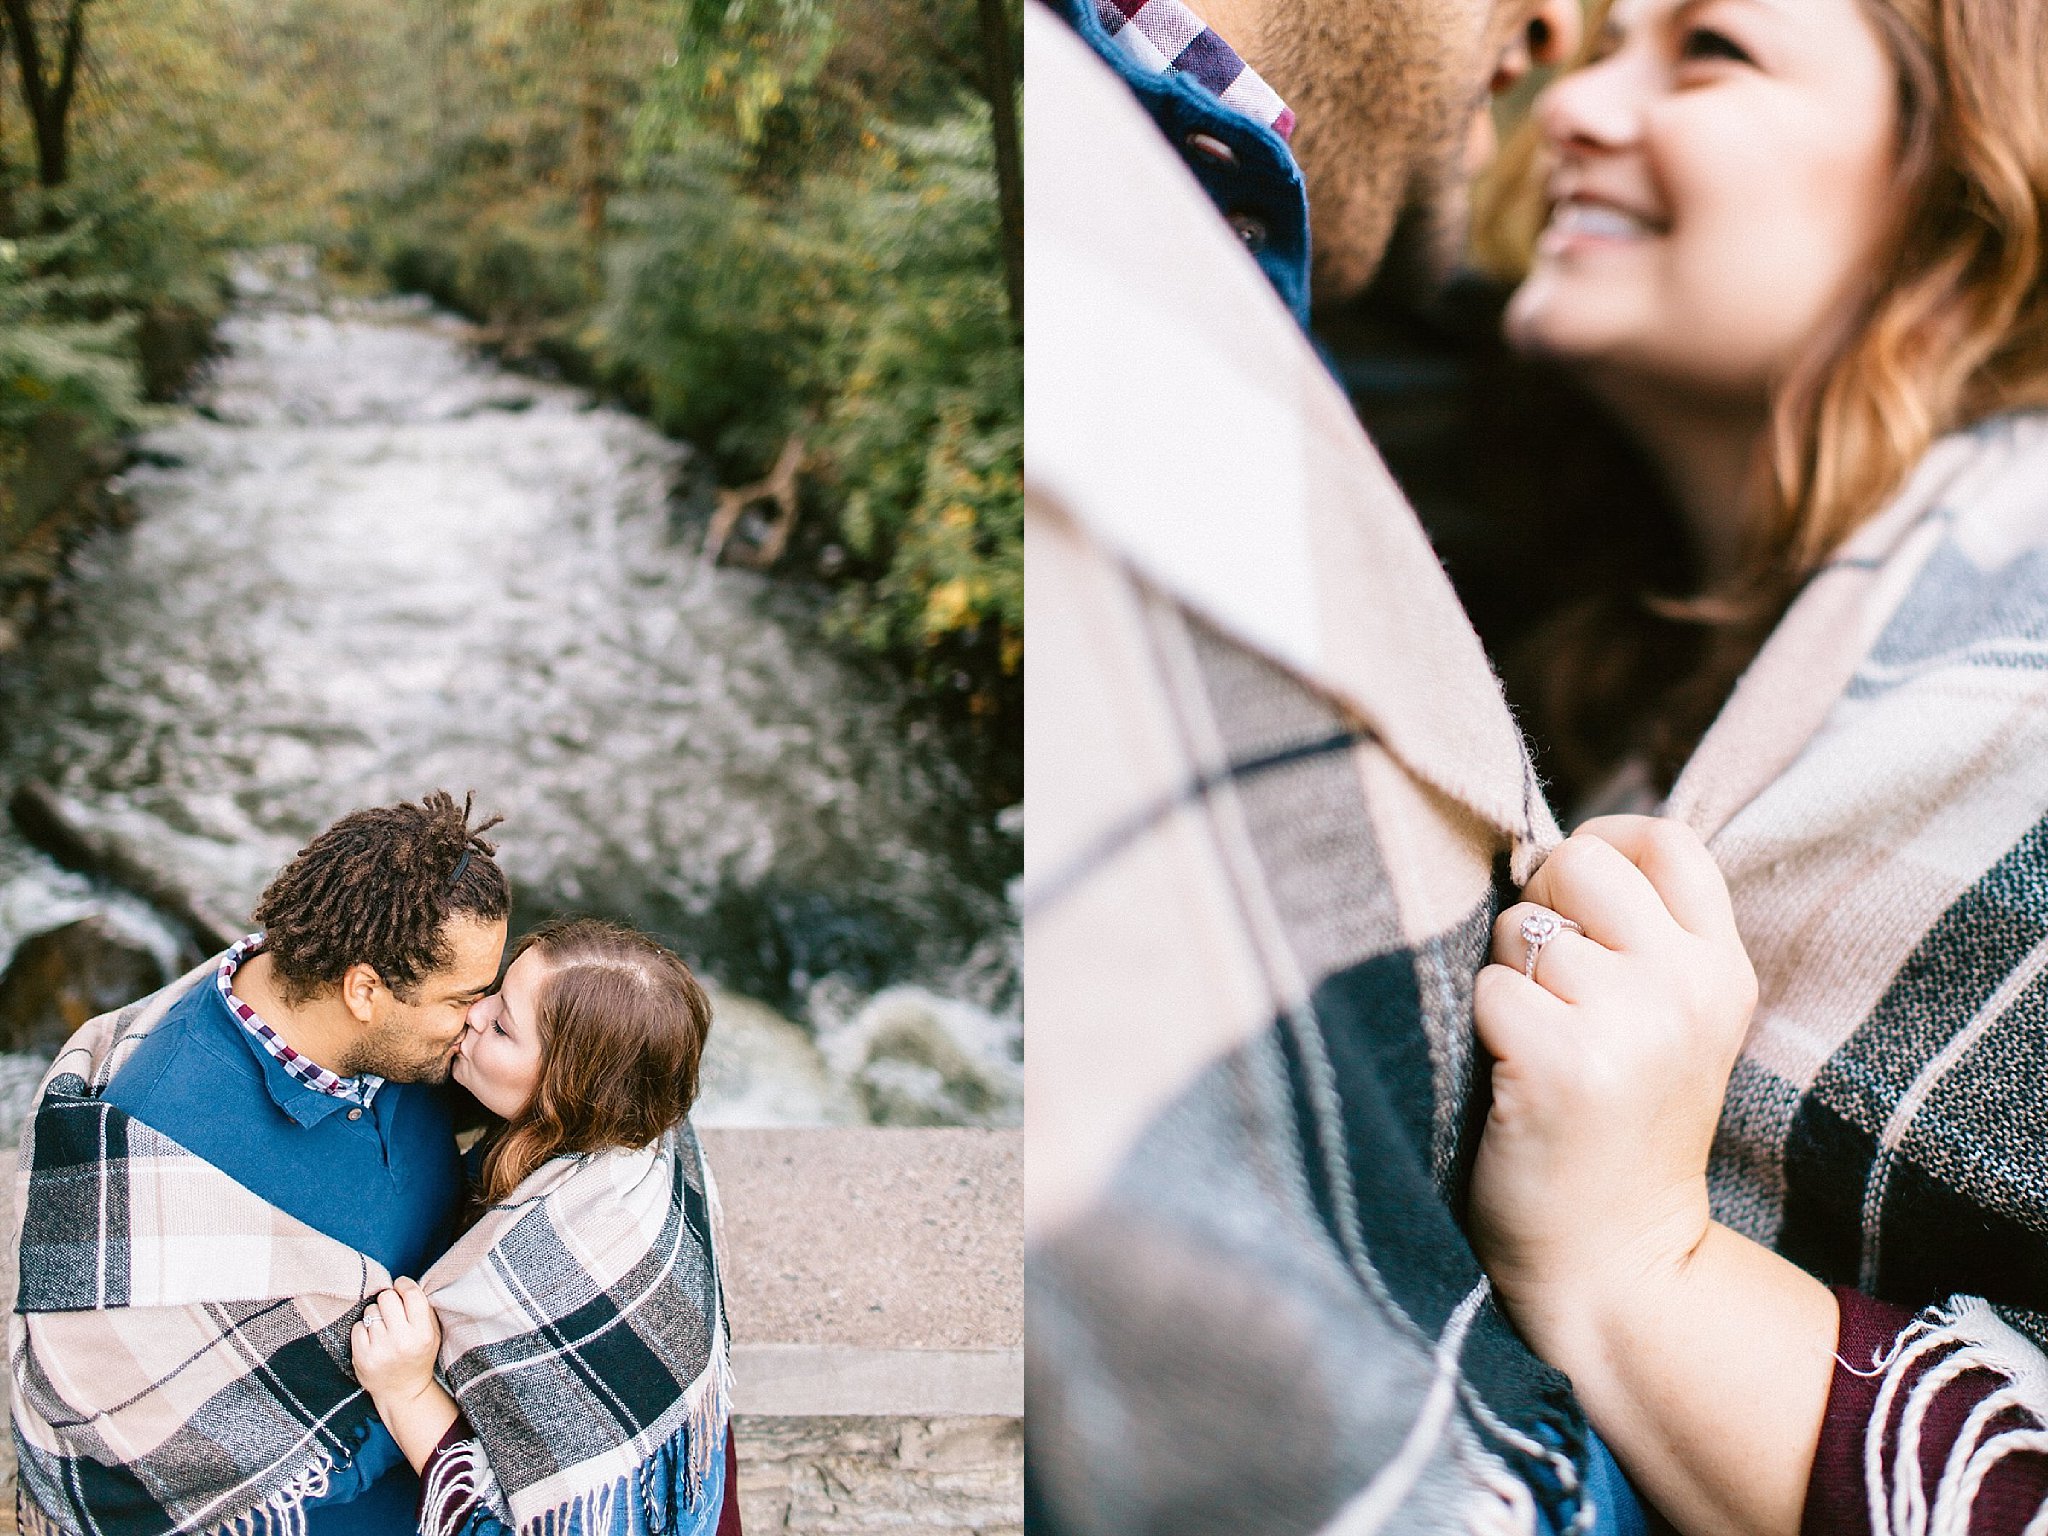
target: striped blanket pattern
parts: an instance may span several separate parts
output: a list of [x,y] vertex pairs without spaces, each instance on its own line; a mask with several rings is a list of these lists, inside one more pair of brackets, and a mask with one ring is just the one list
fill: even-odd
[[729,1345],[713,1236],[715,1188],[693,1128],[686,1122],[648,1148],[557,1159],[538,1170],[458,1241],[422,1280],[443,1325],[442,1370],[476,1433],[482,1452],[450,1455],[431,1468],[423,1500],[422,1530],[433,1536],[457,1531],[478,1501],[517,1532],[598,1533],[631,1536],[677,1528],[676,1510],[700,1511],[714,1456],[721,1454],[730,1398]]
[[[1055,27],[1026,18],[1037,109],[1026,112],[1036,181],[1028,246],[1027,797],[1033,819],[1024,881],[1033,1178],[1026,1197],[1032,1513],[1049,1533],[1525,1530],[1585,1521],[1573,1407],[1496,1318],[1453,1216],[1485,1074],[1473,1069],[1468,992],[1496,901],[1538,865],[1558,836],[1484,658],[1416,524],[1326,373],[1149,124]],[[1908,1424],[1964,1369],[2001,1381],[1931,1486],[1875,1419],[1865,1461],[1875,1531],[1962,1531],[1978,1478],[1994,1459],[2048,1440],[2048,682],[2048,419],[2018,414],[1942,440],[1900,494],[1803,589],[1688,764],[1666,807],[1704,837],[1728,879],[1762,992],[1708,1171],[1715,1215],[1820,1275],[1925,1311],[1905,1341],[1861,1367],[1884,1377],[1886,1411]],[[1136,264],[1140,290],[1104,278]]]
[[1877,1422],[1865,1450],[1875,1532],[1965,1529],[1977,1478],[1998,1457],[2048,1444],[2048,1035],[2048,415],[1999,417],[1939,442],[1900,497],[1814,577],[1758,657],[1675,787],[1669,809],[1702,832],[1727,878],[1762,990],[1754,1023],[1730,1085],[1708,1178],[1716,1217],[1827,1280],[1925,1311],[1907,1346],[1857,1368],[1881,1371],[1906,1423],[1962,1369],[1985,1369],[2005,1383],[1950,1452],[1947,1478],[1923,1489],[1917,1457],[1897,1457]]
[[226,1529],[251,1532],[302,1530],[304,1501],[319,1497],[374,1409],[348,1371],[348,1333],[364,1302],[391,1279],[375,1262],[278,1210],[185,1149],[102,1101],[101,1091],[184,991],[210,982],[216,962],[208,962],[146,999],[90,1021],[66,1043],[43,1082],[20,1152],[15,1199],[20,1222],[20,1296],[9,1326],[13,1431],[19,1466],[19,1510],[25,1531],[134,1536]]
[[[18,1165],[21,1297],[10,1325],[11,1400],[22,1528],[55,1536],[165,1536],[172,1532],[303,1532],[306,1502],[320,1497],[375,1409],[348,1369],[350,1327],[390,1277],[376,1262],[276,1209],[194,1154],[102,1101],[101,1091],[181,994],[213,976],[213,960],[149,997],[86,1023],[63,1048],[44,1080]],[[724,1421],[726,1336],[710,1230],[711,1183],[687,1125],[648,1150],[552,1162],[482,1220],[421,1280],[444,1314],[444,1370],[491,1457],[490,1477],[471,1476],[466,1491],[524,1532],[583,1507],[589,1519],[631,1483],[659,1529],[666,1496],[693,1500]]]
[[1533,1530],[1583,1523],[1584,1425],[1563,1378],[1530,1355],[1505,1323],[1454,1217],[1476,1126],[1470,985],[1486,954],[1499,870],[1524,879],[1557,836],[1498,688],[1430,548],[1327,374],[1252,263],[1120,84],[1058,22],[1027,6],[1027,155],[1060,174],[1035,179],[1027,224],[1026,585],[1030,595],[1024,913],[1029,1011],[1026,1299],[1028,1520],[1048,1533]]

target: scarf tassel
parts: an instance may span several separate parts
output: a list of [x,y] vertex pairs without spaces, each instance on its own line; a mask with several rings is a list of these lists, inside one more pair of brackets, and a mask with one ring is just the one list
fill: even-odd
[[[2037,1350],[1979,1298],[1963,1297],[1918,1319],[1864,1374],[1879,1376],[1882,1383],[1865,1436],[1863,1462],[1872,1536],[1968,1536],[1974,1503],[1984,1479],[2003,1457],[2020,1452],[2048,1452],[2048,1379]],[[1921,1466],[1921,1440],[1926,1418],[1940,1394],[1960,1376],[1984,1370],[2003,1383],[1973,1408],[1949,1451],[1930,1501]],[[2029,1522],[2022,1536],[2048,1536],[2048,1508]],[[1992,1431],[1992,1421],[2017,1409],[2032,1421]],[[1884,1449],[1896,1408],[1898,1413],[1896,1443],[1888,1460]]]
[[[324,1452],[315,1462],[293,1476],[286,1484],[262,1502],[230,1520],[212,1528],[216,1536],[306,1536],[306,1504],[328,1493],[334,1463]],[[15,1509],[17,1527],[22,1536],[76,1536],[43,1508],[17,1481]]]

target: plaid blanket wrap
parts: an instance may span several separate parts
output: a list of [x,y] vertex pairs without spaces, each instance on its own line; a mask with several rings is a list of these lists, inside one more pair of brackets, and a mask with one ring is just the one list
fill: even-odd
[[1564,1530],[1583,1520],[1584,1425],[1563,1378],[1530,1355],[1505,1322],[1454,1217],[1476,1127],[1470,985],[1489,948],[1497,858],[1524,879],[1557,836],[1505,704],[1433,554],[1337,389],[1248,256],[1117,80],[1056,21],[1028,6],[1027,210],[1026,739],[1027,1217],[1028,1523],[1049,1532],[1535,1531],[1540,1512]]
[[721,1455],[730,1397],[728,1336],[714,1242],[715,1187],[693,1128],[686,1122],[647,1148],[556,1159],[535,1172],[463,1237],[422,1279],[443,1325],[442,1371],[478,1437],[429,1466],[421,1525],[428,1536],[452,1534],[479,1502],[523,1536],[634,1536],[678,1528],[677,1510],[698,1510],[714,1456]]
[[320,1496],[374,1408],[348,1371],[349,1331],[364,1302],[391,1279],[377,1263],[278,1210],[198,1157],[101,1100],[100,1094],[127,1058],[187,990],[210,982],[216,959],[126,1009],[88,1021],[65,1045],[46,1076],[21,1149],[16,1192],[20,1226],[20,1295],[8,1332],[21,1526],[29,1532],[133,1536],[229,1529],[247,1533],[303,1530],[303,1501]]
[[[276,1209],[202,1159],[101,1101],[100,1092],[181,994],[210,980],[217,959],[129,1007],[88,1022],[66,1045],[46,1076],[18,1166],[22,1291],[9,1331],[22,1528],[51,1536],[163,1536],[174,1531],[303,1532],[306,1500],[319,1497],[375,1409],[348,1369],[350,1328],[390,1276],[378,1263]],[[483,1503],[521,1530],[642,1532],[666,1528],[677,1499],[694,1505],[727,1410],[726,1329],[712,1239],[713,1184],[687,1123],[647,1149],[557,1160],[540,1169],[421,1278],[444,1321],[443,1370],[488,1455],[488,1466],[451,1466],[441,1481],[442,1513]]]
[[[1966,1530],[1977,1481],[1999,1457],[2048,1445],[2048,969],[2048,415],[1996,418],[1936,444],[1902,494],[1812,579],[1758,656],[1675,786],[1668,810],[1701,830],[1728,880],[1761,989],[1756,1018],[1731,1082],[1708,1176],[1716,1217],[1828,1281],[1927,1311],[1882,1358],[1849,1363],[1885,1378],[1864,1450],[1874,1532]],[[1943,1479],[1924,1486],[1917,1455],[1896,1455],[1886,1428],[1920,1423],[1932,1398],[1972,1368],[2003,1380],[1951,1450]]]
[[[1485,1087],[1471,1040],[1470,987],[1507,884],[1524,882],[1558,837],[1482,652],[1422,534],[1326,372],[1150,125],[1055,27],[1027,18],[1033,177],[1027,227],[1027,803],[1032,807],[1023,898],[1031,1021],[1027,1211],[1028,1491],[1034,1528],[1071,1533],[1530,1530],[1587,1525],[1582,1425],[1565,1384],[1528,1356],[1495,1311],[1455,1218]],[[1763,992],[1709,1169],[1716,1215],[1816,1272],[1928,1310],[1870,1369],[1886,1377],[1866,1456],[1874,1531],[1959,1532],[1988,1461],[2048,1438],[2048,930],[2048,421],[2004,418],[1938,443],[1904,491],[1805,588],[1690,761],[1667,807],[1706,837],[1729,881]],[[1924,1419],[1928,1397],[1974,1369],[2000,1380],[1934,1487],[1888,1429]]]

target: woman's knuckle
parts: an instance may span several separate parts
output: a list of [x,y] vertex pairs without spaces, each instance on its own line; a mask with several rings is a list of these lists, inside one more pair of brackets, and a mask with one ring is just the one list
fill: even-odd
[[1583,869],[1591,840],[1580,833],[1566,839],[1554,850],[1545,866],[1554,872],[1554,878],[1573,876]]
[[1646,840],[1654,851],[1681,856],[1687,855],[1699,848],[1699,840],[1687,823],[1669,817],[1648,819],[1645,829]]

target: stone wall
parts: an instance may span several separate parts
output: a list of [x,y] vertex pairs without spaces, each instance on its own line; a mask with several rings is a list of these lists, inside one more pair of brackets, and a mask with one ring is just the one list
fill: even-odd
[[[735,1420],[742,1516],[749,1535],[844,1536],[885,1530],[897,1536],[1022,1536],[1022,1137],[1014,1131],[820,1129],[703,1133],[723,1209],[725,1283],[734,1332]],[[10,1442],[0,1449],[0,1532],[12,1533],[14,1461]],[[15,1244],[0,1241],[0,1297],[11,1307],[15,1286]],[[0,1153],[0,1202],[11,1234],[14,1159]]]
[[801,1532],[816,1536],[851,1536],[882,1531],[932,1536],[1022,1536],[1022,1423],[1018,1417],[990,1416],[940,1418],[864,1417],[785,1417],[742,1414],[733,1421],[742,1459],[740,1477],[743,1525],[748,1533]]
[[703,1136],[724,1209],[727,1295],[735,1334],[736,1416],[743,1521],[750,1536],[781,1532],[825,1536],[885,1530],[905,1536],[1021,1536],[1023,1495],[1022,1136],[1017,1131],[832,1129],[797,1131],[706,1131]]

